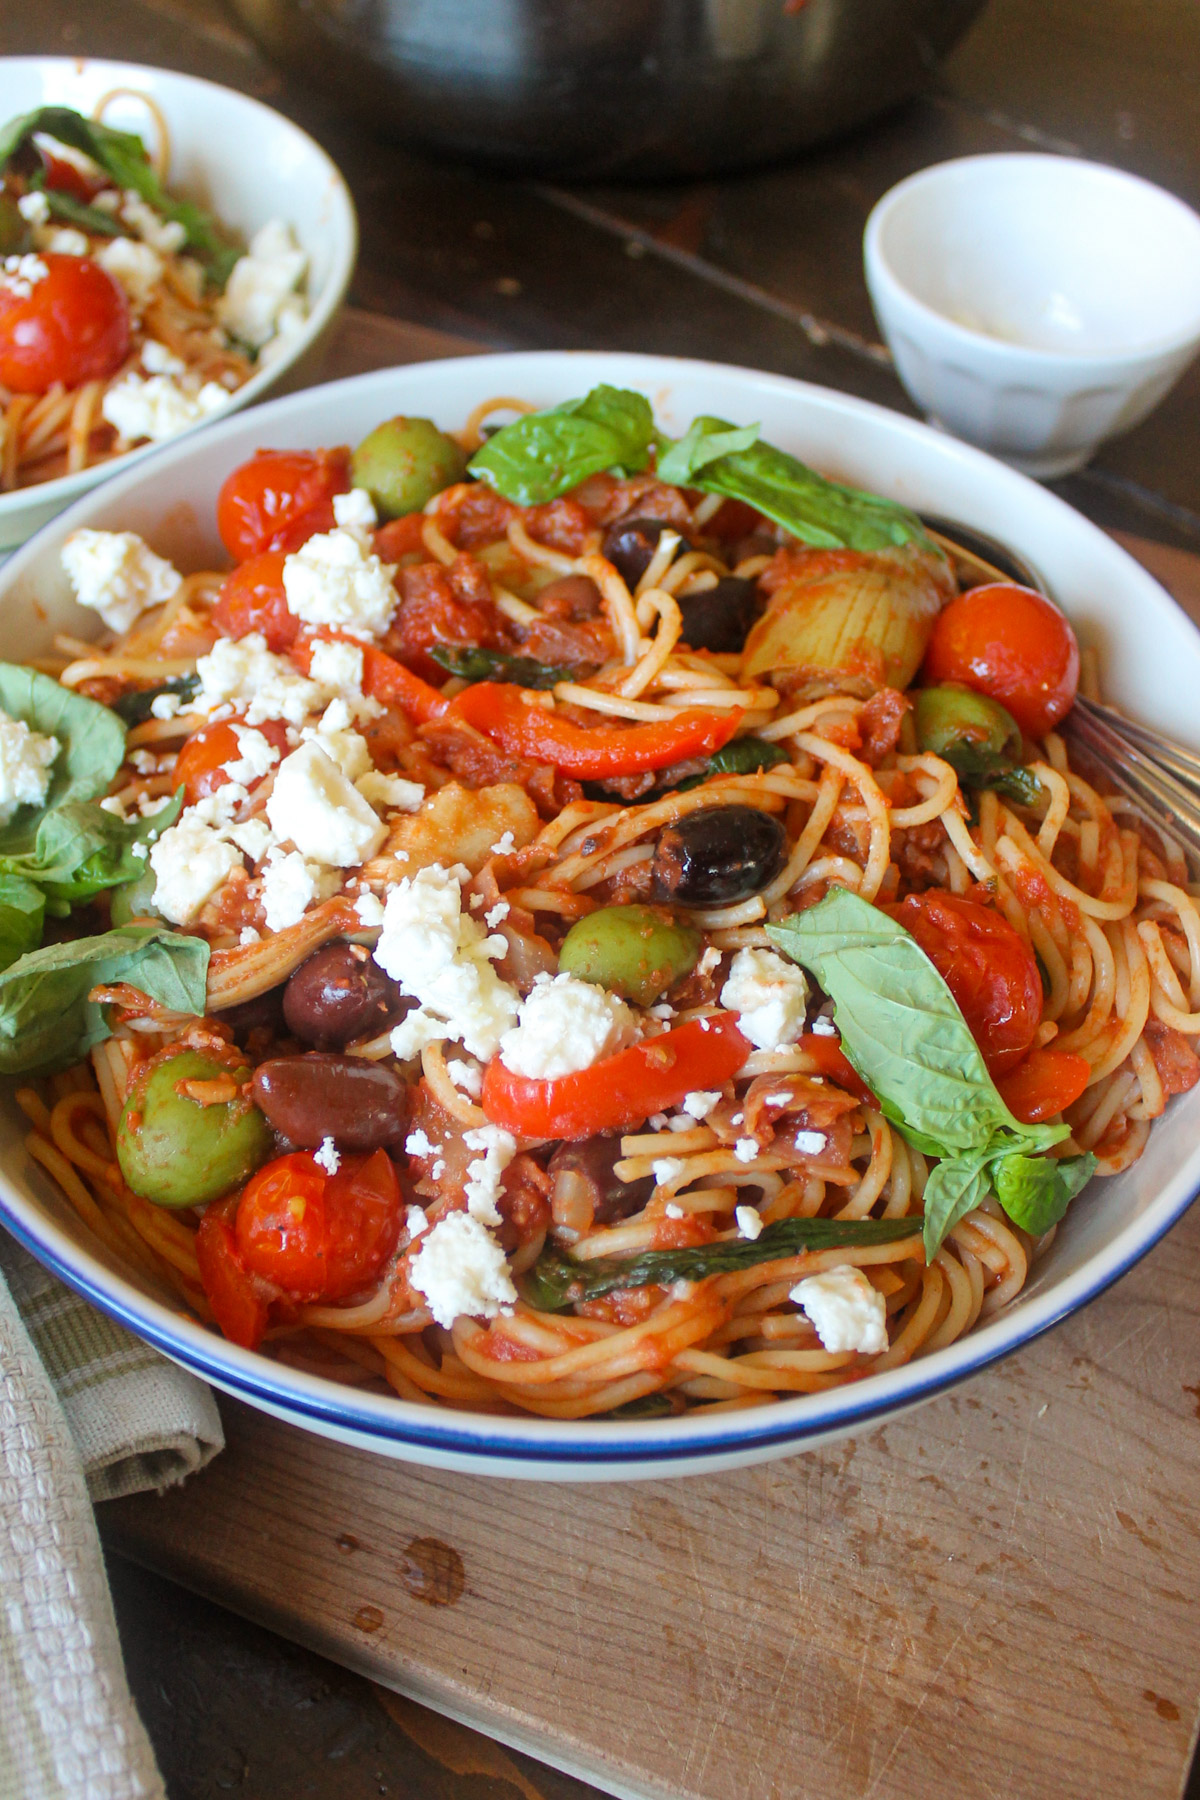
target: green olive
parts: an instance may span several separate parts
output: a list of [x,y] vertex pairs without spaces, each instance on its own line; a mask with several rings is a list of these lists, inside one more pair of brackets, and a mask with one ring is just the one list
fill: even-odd
[[154,872],[148,868],[146,872],[135,880],[112,890],[110,902],[110,915],[113,926],[122,926],[137,918],[157,918],[159,914],[153,903],[157,882]]
[[398,416],[379,425],[353,450],[352,475],[355,485],[368,489],[381,515],[390,519],[420,510],[434,495],[465,477],[466,457],[456,441],[439,430],[429,419]]
[[915,696],[915,726],[920,749],[942,756],[964,743],[989,756],[1020,757],[1022,743],[1020,730],[1011,714],[996,701],[969,688],[952,685],[939,685],[918,690]]
[[175,1209],[203,1204],[234,1190],[273,1153],[274,1139],[265,1117],[242,1090],[232,1099],[203,1104],[180,1088],[183,1082],[213,1082],[231,1077],[242,1087],[252,1072],[234,1053],[227,1058],[191,1050],[177,1050],[151,1060],[133,1082],[123,1110],[117,1137],[118,1162],[125,1180],[135,1193],[158,1205]]
[[701,951],[700,933],[691,926],[676,923],[666,911],[642,905],[617,905],[600,909],[576,922],[564,939],[559,958],[560,970],[599,985],[634,1003],[647,1007],[693,969]]

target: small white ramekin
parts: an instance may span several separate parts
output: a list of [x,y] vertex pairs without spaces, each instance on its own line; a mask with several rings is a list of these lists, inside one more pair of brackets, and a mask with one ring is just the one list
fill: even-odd
[[919,172],[892,188],[871,211],[864,237],[864,267],[874,310],[905,386],[933,423],[1037,476],[1056,477],[1084,464],[1103,440],[1136,424],[1164,397],[1200,348],[1200,217],[1177,199],[1135,175],[1056,154],[998,154],[953,160]]

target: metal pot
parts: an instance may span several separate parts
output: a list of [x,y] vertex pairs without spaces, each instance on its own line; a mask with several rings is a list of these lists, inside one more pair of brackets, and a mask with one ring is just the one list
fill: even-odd
[[861,122],[913,94],[982,8],[984,0],[233,0],[243,20],[269,53],[311,79],[315,71],[389,136],[508,171],[576,178],[693,176],[779,158]]

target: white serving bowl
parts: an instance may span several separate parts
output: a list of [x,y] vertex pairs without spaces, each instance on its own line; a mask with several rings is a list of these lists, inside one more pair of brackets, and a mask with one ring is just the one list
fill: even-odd
[[1040,477],[1058,476],[1083,464],[1105,438],[1134,426],[1159,403],[1200,348],[1200,216],[1151,183],[1116,169],[1063,156],[1001,153],[946,162],[913,175],[885,194],[869,216],[864,239],[865,273],[875,312],[906,389],[936,424]]
[[[86,632],[95,620],[72,603],[59,563],[62,542],[78,526],[137,530],[187,569],[210,565],[222,555],[212,519],[224,475],[265,440],[282,448],[353,442],[384,417],[403,410],[456,428],[487,395],[521,394],[537,405],[555,404],[602,381],[643,390],[667,431],[681,431],[698,412],[761,425],[764,436],[829,472],[1006,540],[1041,569],[1086,641],[1097,645],[1109,695],[1200,749],[1194,695],[1200,682],[1200,634],[1142,567],[1065,503],[1000,463],[906,418],[846,396],[773,376],[713,364],[625,354],[554,352],[464,358],[373,373],[288,397],[161,450],[152,463],[124,471],[47,527],[0,572],[0,656],[35,656],[57,628]],[[23,1122],[11,1102],[0,1109],[0,1217],[38,1257],[112,1316],[180,1362],[256,1406],[341,1441],[432,1466],[538,1479],[630,1478],[733,1467],[810,1448],[924,1401],[1020,1346],[1091,1299],[1141,1257],[1182,1213],[1200,1186],[1199,1090],[1174,1102],[1152,1131],[1145,1155],[1120,1177],[1092,1187],[1075,1205],[1024,1291],[1009,1309],[964,1339],[903,1368],[851,1385],[746,1412],[668,1419],[575,1422],[469,1415],[352,1391],[234,1346],[201,1326],[107,1255],[87,1233],[64,1197],[23,1151]]]
[[[232,395],[220,417],[260,400],[269,390],[286,392],[315,378],[328,336],[347,292],[357,253],[357,220],[350,193],[336,166],[311,137],[275,111],[240,93],[194,77],[132,63],[68,57],[0,57],[0,123],[46,104],[63,104],[89,116],[98,102],[116,88],[150,95],[166,117],[172,145],[168,183],[174,194],[197,201],[246,237],[274,217],[290,222],[309,258],[308,319],[277,357]],[[18,544],[83,493],[152,454],[160,446],[151,444],[113,461],[0,496],[0,554]],[[134,97],[122,97],[105,110],[106,123],[141,133],[153,149],[154,121]]]

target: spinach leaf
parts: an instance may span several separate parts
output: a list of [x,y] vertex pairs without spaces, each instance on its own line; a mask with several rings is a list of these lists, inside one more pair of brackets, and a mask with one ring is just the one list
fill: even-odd
[[206,941],[164,928],[131,925],[89,938],[47,946],[22,957],[0,973],[0,1074],[43,1073],[72,1065],[111,1033],[102,1006],[87,999],[93,987],[126,982],[173,1012],[203,1015],[209,950]]
[[515,684],[535,690],[552,690],[559,682],[573,680],[578,672],[567,666],[549,665],[528,657],[470,646],[433,645],[428,652],[431,658],[452,675],[470,683],[485,681]]
[[119,190],[133,189],[167,220],[177,221],[184,227],[187,247],[205,263],[210,279],[222,289],[243,250],[209,213],[192,203],[174,199],[161,184],[139,135],[116,130],[66,107],[50,105],[12,119],[0,131],[0,169],[37,133],[44,133],[93,158]]
[[1070,1202],[1093,1176],[1097,1158],[1089,1154],[1059,1159],[1014,1154],[1004,1157],[996,1166],[993,1178],[997,1196],[1008,1217],[1017,1225],[1034,1235],[1041,1235],[1064,1216]]
[[646,469],[657,435],[649,402],[639,393],[602,384],[585,395],[541,412],[524,415],[499,429],[471,459],[467,470],[507,499],[522,505],[539,505],[551,501],[590,476],[609,470],[624,475]]
[[695,421],[688,435],[660,459],[658,470],[663,479],[672,479],[663,471],[684,464],[691,468],[683,484],[747,503],[811,546],[871,551],[914,544],[932,554],[939,554],[915,513],[880,496],[825,479],[795,457],[757,438],[749,447],[730,450],[696,466],[679,452],[691,440],[698,448],[736,430],[726,422],[709,416]]
[[0,831],[0,860],[20,855],[32,850],[39,823],[50,809],[104,795],[125,755],[125,728],[113,711],[61,685],[50,677],[25,666],[0,662],[0,709],[42,735],[55,737],[62,746],[54,764],[45,805],[42,809],[21,808],[11,822]]
[[33,884],[19,877],[0,875],[0,970],[7,967],[40,944],[44,920],[45,898],[40,889]]
[[736,1271],[810,1251],[897,1242],[917,1235],[922,1227],[919,1217],[866,1219],[790,1218],[765,1227],[757,1239],[732,1239],[704,1245],[643,1252],[627,1258],[604,1258],[575,1263],[554,1249],[545,1250],[520,1280],[522,1296],[541,1311],[553,1311],[618,1290],[685,1280],[698,1281],[715,1274]]
[[146,873],[148,849],[178,816],[183,804],[183,788],[148,817],[125,820],[92,802],[67,804],[42,815],[31,854],[0,860],[0,869],[37,884],[45,894],[51,910],[62,916],[73,905],[104,889],[134,880]]
[[113,703],[112,708],[129,728],[144,723],[153,716],[152,709],[155,700],[164,695],[177,695],[182,704],[194,698],[200,686],[200,678],[195,673],[172,678],[155,687],[133,690],[119,697]]
[[721,457],[747,450],[759,440],[759,425],[740,428],[724,426],[718,421],[698,417],[688,429],[683,438],[670,445],[658,458],[656,470],[659,479],[671,485],[692,486],[698,472]]

